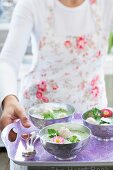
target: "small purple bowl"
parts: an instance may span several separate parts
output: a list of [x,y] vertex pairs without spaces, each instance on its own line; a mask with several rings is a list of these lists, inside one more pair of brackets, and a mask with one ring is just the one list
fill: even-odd
[[112,124],[108,125],[98,125],[87,122],[87,120],[85,120],[89,117],[88,116],[86,111],[82,116],[83,124],[88,127],[91,131],[92,135],[98,139],[99,140],[105,140],[106,141],[113,140],[113,125]]
[[[44,104],[39,104],[29,109],[28,114],[30,119],[34,126],[38,127],[38,129],[41,129],[46,126],[56,123],[69,122],[71,121],[73,117],[75,112],[75,108],[71,105],[70,104],[58,103],[42,103]],[[38,117],[35,113],[34,115],[34,111],[38,110],[39,107],[46,107],[44,106],[53,108],[56,107],[64,107],[64,106],[68,109],[69,113],[70,114],[66,116],[61,118],[55,119],[48,119],[38,118]]]

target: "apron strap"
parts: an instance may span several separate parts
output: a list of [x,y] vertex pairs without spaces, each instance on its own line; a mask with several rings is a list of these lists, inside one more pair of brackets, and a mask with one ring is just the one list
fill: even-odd
[[91,4],[91,9],[94,17],[93,17],[96,27],[96,29],[98,33],[103,32],[103,22],[101,10],[99,8],[98,1],[96,0],[89,0],[90,6]]
[[97,39],[98,39],[100,43],[98,44],[100,44],[100,48],[101,48],[103,43],[107,44],[105,43],[107,43],[107,38],[108,36],[104,30],[104,23],[102,13],[99,7],[99,1],[101,0],[89,0],[90,6],[91,6],[91,10],[93,15],[92,16],[94,21],[97,34]]
[[53,15],[55,14],[53,12],[55,4],[54,0],[48,0],[46,1],[47,11],[47,15],[48,17],[45,18],[49,21],[47,22],[45,20],[45,24],[46,23],[50,23],[46,25],[45,28],[49,29],[49,27],[53,25],[54,21],[54,19],[55,18],[49,16],[54,16]]
[[[97,32],[100,31],[104,30],[103,29],[102,15],[98,5],[98,0],[88,0],[91,6],[92,12],[94,17],[94,21],[96,25],[96,27],[97,29],[96,28]],[[49,10],[49,14],[51,12],[52,14],[54,9],[55,3],[55,1],[57,0],[47,0],[47,5]],[[52,21],[49,23],[51,24],[54,22]]]
[[[102,14],[99,8],[98,1],[99,0],[88,0],[90,4],[92,13],[93,15],[92,14],[96,28],[97,33],[100,34],[103,32],[103,25]],[[53,14],[55,3],[56,0],[47,0],[46,2],[48,3],[46,4],[48,8],[48,13],[49,15],[47,16],[50,16],[50,14],[53,15],[55,14]],[[53,16],[49,21],[49,26],[52,25],[53,25],[54,21],[54,20]]]

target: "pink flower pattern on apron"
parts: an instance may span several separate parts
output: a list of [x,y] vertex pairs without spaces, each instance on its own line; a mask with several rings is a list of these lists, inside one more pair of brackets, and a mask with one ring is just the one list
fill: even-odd
[[55,34],[53,25],[54,23],[54,4],[48,7],[48,14],[45,26],[45,30],[41,37],[39,47],[39,53],[38,60],[33,70],[24,80],[21,93],[23,94],[22,99],[22,103],[27,110],[30,107],[39,103],[48,102],[61,102],[73,104],[77,112],[81,113],[93,107],[97,107],[101,108],[106,106],[107,104],[105,89],[104,77],[103,70],[103,65],[104,57],[106,50],[107,37],[102,30],[101,19],[100,15],[98,14],[98,10],[95,3],[91,3],[91,0],[89,0],[96,28],[95,33],[86,35],[60,37]]
[[85,37],[81,37],[83,36],[79,37],[76,39],[76,45],[78,49],[83,50],[85,49],[85,46],[87,46],[87,39],[86,41]]

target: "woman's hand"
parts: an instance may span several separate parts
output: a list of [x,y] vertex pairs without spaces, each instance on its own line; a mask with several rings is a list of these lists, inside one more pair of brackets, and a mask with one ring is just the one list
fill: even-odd
[[4,130],[2,129],[9,124],[14,122],[18,119],[20,119],[23,126],[27,128],[30,127],[30,123],[25,113],[25,110],[24,109],[20,104],[15,96],[8,96],[4,99],[3,104],[3,111],[2,115],[0,119],[0,130]]

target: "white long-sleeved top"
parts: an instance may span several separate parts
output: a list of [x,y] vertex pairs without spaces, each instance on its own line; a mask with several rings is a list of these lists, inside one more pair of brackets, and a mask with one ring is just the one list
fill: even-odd
[[[95,30],[95,26],[93,20],[91,11],[90,6],[88,2],[90,0],[85,0],[82,5],[79,6],[74,8],[70,8],[65,6],[59,1],[57,0],[19,0],[18,4],[17,4],[13,14],[12,20],[8,36],[1,53],[0,58],[0,103],[2,103],[3,99],[8,95],[16,95],[17,97],[17,79],[21,62],[27,47],[31,35],[32,33],[32,48],[33,56],[37,56],[38,54],[38,45],[41,33],[42,33],[45,25],[45,19],[47,16],[47,3],[51,3],[54,1],[54,5],[55,29],[56,33],[62,35],[81,35],[94,32]],[[113,0],[98,0],[98,3],[99,9],[102,15],[103,25],[104,30],[108,32],[113,28]],[[33,60],[35,59],[34,57]]]

